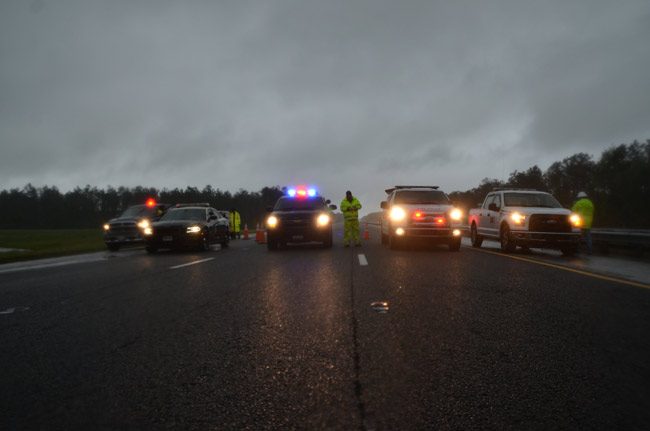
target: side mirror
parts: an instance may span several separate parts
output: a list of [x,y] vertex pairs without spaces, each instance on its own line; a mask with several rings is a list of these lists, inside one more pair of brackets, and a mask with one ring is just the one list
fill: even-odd
[[267,212],[271,212],[273,211],[273,207],[271,206],[267,206],[266,209]]
[[388,209],[388,205],[387,201],[382,201],[380,204],[381,209]]
[[337,206],[335,205],[329,205],[329,209],[332,210],[336,210],[337,208]]
[[325,201],[326,204],[330,204],[331,203],[331,199],[330,201],[329,199]]
[[217,218],[217,216],[215,215],[210,215],[208,218],[209,221],[214,220],[218,219]]
[[499,211],[499,210],[495,203],[490,203],[488,207],[488,210],[493,211]]

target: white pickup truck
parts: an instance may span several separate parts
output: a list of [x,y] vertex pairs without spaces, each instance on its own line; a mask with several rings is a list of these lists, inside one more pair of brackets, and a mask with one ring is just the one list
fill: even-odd
[[565,208],[550,194],[542,191],[523,189],[497,189],[487,195],[481,207],[470,210],[468,220],[472,244],[476,248],[480,247],[484,238],[499,239],[502,251],[511,252],[518,246],[525,248],[531,247],[560,249],[564,255],[572,255],[577,251],[582,221],[578,215]]

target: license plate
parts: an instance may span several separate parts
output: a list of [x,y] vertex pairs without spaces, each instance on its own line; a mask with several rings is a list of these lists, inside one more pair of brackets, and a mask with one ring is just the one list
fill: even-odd
[[304,239],[303,235],[293,235],[292,238],[294,240],[300,240]]
[[171,236],[163,236],[163,241],[165,242],[169,242],[173,241],[173,237]]

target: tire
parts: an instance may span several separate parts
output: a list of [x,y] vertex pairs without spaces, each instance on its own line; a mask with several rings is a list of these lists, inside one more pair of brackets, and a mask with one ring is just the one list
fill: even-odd
[[228,248],[229,246],[229,242],[228,238],[224,238],[220,243],[222,249]]
[[107,247],[109,251],[114,252],[118,251],[120,249],[120,245],[118,244],[107,244]]
[[388,235],[382,233],[381,236],[381,244],[384,245],[388,244],[389,240],[388,239]]
[[201,238],[199,245],[199,250],[205,252],[210,250],[210,244],[209,239],[206,232],[206,234]]
[[147,252],[147,253],[152,254],[156,253],[158,250],[159,249],[155,246],[146,246],[145,248]]
[[270,239],[267,239],[267,249],[270,251],[274,251],[278,249],[278,244],[277,240],[268,238]]
[[401,245],[400,242],[395,235],[390,235],[388,236],[388,240],[389,248],[392,250],[397,250],[399,249]]
[[476,224],[472,223],[471,229],[470,233],[472,246],[475,248],[480,248],[482,244],[483,240],[483,237],[478,234]]
[[501,229],[500,236],[501,250],[507,253],[512,253],[516,248],[516,244],[512,240],[510,232],[510,229],[508,225],[504,224]]
[[331,232],[327,239],[323,242],[323,248],[332,248],[333,242],[333,238]]
[[458,239],[452,239],[449,243],[449,250],[452,252],[456,252],[460,251],[461,243],[461,238],[456,238]]
[[567,247],[562,247],[560,250],[563,256],[569,257],[573,256],[577,253],[578,249],[578,247],[576,246],[565,246]]

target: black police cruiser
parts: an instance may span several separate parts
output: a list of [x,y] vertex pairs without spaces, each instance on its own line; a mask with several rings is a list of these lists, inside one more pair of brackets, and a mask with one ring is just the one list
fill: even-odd
[[275,250],[280,246],[284,246],[289,243],[321,242],[325,248],[330,248],[332,244],[332,225],[333,217],[331,211],[336,209],[336,205],[327,205],[331,202],[318,195],[314,188],[289,188],[284,196],[280,197],[274,207],[266,209],[271,213],[266,219],[267,233],[267,246],[269,250]]
[[207,204],[179,204],[169,209],[159,221],[144,229],[147,252],[154,253],[161,248],[197,248],[205,251],[209,250],[211,244],[218,243],[224,248],[229,245],[229,221],[218,211]]
[[128,207],[121,215],[109,221],[103,225],[104,235],[104,241],[107,247],[111,251],[117,251],[121,246],[130,245],[140,245],[144,243],[143,233],[143,229],[150,227],[151,223],[158,220],[166,212],[170,205],[158,203],[153,199],[148,199],[144,205],[136,205]]

